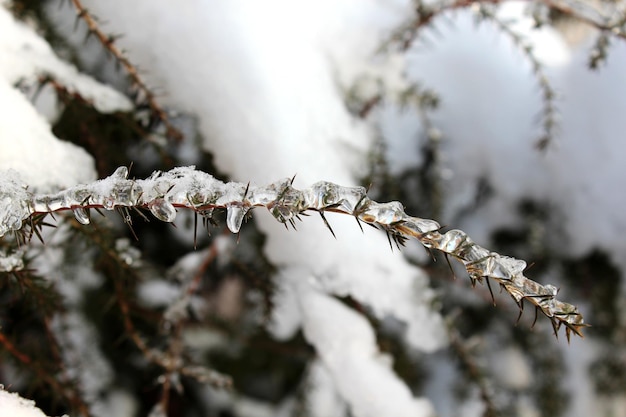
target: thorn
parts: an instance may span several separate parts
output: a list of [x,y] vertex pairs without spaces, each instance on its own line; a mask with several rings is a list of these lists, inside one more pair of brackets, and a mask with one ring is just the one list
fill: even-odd
[[533,322],[531,326],[531,330],[533,329],[538,319],[538,315],[539,307],[535,307],[535,316]]
[[522,316],[524,307],[523,300],[519,300],[521,301],[518,304],[519,310],[519,314],[516,321],[515,325],[516,327],[519,323]]
[[[444,251],[444,256],[451,272],[455,281],[457,278],[452,266],[452,265],[449,259],[449,254],[445,252]],[[431,255],[434,259],[434,255],[432,253],[432,251],[430,251]],[[427,248],[426,248],[427,250],[429,249]]]
[[38,238],[41,243],[45,246],[45,243],[37,227],[35,226],[32,230]]
[[293,185],[294,182],[296,177],[297,173],[291,178],[290,182],[290,186]]
[[404,236],[393,233],[393,238],[399,251],[405,246],[406,239]]
[[357,215],[354,215],[354,219],[355,218],[360,229],[363,234],[364,232],[364,230],[361,224],[361,222]]
[[377,225],[369,223],[364,223],[371,227],[377,230],[379,230],[379,227]]
[[385,229],[385,231],[390,247],[390,248],[393,253],[393,246],[391,240],[389,231]]
[[326,226],[329,230],[335,239],[336,239],[336,236],[333,230],[322,211],[319,211],[319,213]]
[[245,200],[249,190],[250,182],[248,182],[245,189],[242,199],[243,200]]
[[486,282],[492,299],[493,306],[495,307],[496,305],[495,298],[491,288],[490,281],[489,277],[485,277]]
[[129,210],[127,207],[117,207],[117,211],[123,219],[123,222],[127,225],[129,229],[136,241],[139,241],[138,237],[135,232],[132,226],[132,219],[130,215]]
[[193,239],[194,245],[194,250],[197,250],[197,234],[198,218],[198,214],[195,210],[194,212],[194,241]]
[[145,215],[144,214],[140,209],[134,206],[132,206],[132,209],[142,217],[146,222],[150,222],[150,219]]
[[560,323],[553,317],[551,317],[551,321],[553,328],[555,337],[558,339],[558,331],[560,327]]
[[536,263],[535,262],[531,262],[531,263],[527,265],[527,266],[523,271],[523,273],[525,273],[531,269],[531,268],[535,266]]
[[432,249],[422,245],[422,246],[426,252],[427,251],[428,254],[433,262],[436,262],[436,258],[432,250]]

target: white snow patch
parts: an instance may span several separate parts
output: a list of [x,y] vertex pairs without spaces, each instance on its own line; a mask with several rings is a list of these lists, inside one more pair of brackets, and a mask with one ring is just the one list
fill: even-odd
[[95,179],[93,160],[89,154],[82,149],[68,142],[59,141],[50,131],[50,126],[19,91],[9,85],[4,80],[0,79],[0,169],[13,169],[19,172],[22,180],[32,188],[43,190],[50,190],[60,187],[68,187],[80,182],[87,182]]
[[305,281],[295,278],[294,283],[300,306],[305,337],[316,349],[324,365],[330,373],[339,393],[350,406],[353,415],[357,417],[404,416],[420,417],[435,415],[432,407],[427,400],[413,397],[409,389],[391,370],[391,358],[378,351],[374,333],[370,325],[364,317],[344,305],[333,297],[314,289]]
[[0,417],[47,417],[39,408],[37,408],[34,401],[24,399],[17,394],[5,391],[4,387],[0,385]]
[[310,386],[306,401],[307,405],[307,409],[311,417],[342,417],[346,415],[347,409],[347,405],[337,392],[334,380],[326,367],[318,359],[309,366],[307,381],[308,379]]
[[48,43],[31,28],[22,22],[16,21],[6,9],[0,6],[0,62],[0,76],[10,83],[15,83],[19,81],[36,84],[38,75],[49,75],[66,87],[71,92],[76,92],[88,100],[92,101],[95,108],[100,112],[107,113],[118,111],[130,111],[133,106],[129,99],[111,88],[103,85],[88,76],[79,73],[75,67],[58,58]]

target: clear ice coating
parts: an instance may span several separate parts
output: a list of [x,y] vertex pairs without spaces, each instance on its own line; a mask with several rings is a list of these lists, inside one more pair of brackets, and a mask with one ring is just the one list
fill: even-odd
[[58,193],[51,195],[47,195],[40,197],[35,197],[32,202],[32,205],[35,212],[52,212],[57,211],[63,209],[67,207],[67,201],[64,193]]
[[164,198],[158,198],[151,201],[148,205],[149,209],[154,217],[162,221],[171,223],[175,220],[176,216],[176,210],[174,206]]
[[90,224],[90,219],[89,210],[84,208],[78,207],[74,209],[73,210],[74,216],[76,220],[80,223],[84,225],[86,225]]
[[[396,228],[402,233],[406,235],[418,238],[424,239],[425,234],[439,230],[441,227],[438,222],[433,220],[407,216],[404,222],[397,225]],[[425,240],[421,242],[426,246],[426,242]]]
[[280,192],[276,198],[266,206],[274,218],[275,217],[280,223],[285,223],[291,220],[306,209],[306,198],[302,192],[293,188],[290,184],[287,184]]
[[227,205],[226,210],[227,210],[226,217],[226,221],[228,229],[233,233],[237,233],[239,232],[245,216],[248,210],[240,205],[232,204],[234,205]]
[[404,212],[404,208],[401,203],[393,201],[395,202],[383,203],[378,203],[370,202],[366,210],[360,216],[363,220],[369,223],[377,223],[385,225],[392,225],[401,221],[403,221],[406,216]]
[[30,212],[22,206],[19,202],[14,200],[7,196],[8,197],[0,198],[0,236],[4,236],[9,231],[16,231],[20,229],[23,221],[30,215]]
[[283,179],[283,180],[273,183],[265,187],[255,187],[249,188],[246,197],[246,199],[251,206],[267,206],[284,196],[284,194],[289,191],[291,179]]
[[0,188],[0,237],[5,235],[8,231],[16,231],[20,229],[24,220],[28,218],[32,212],[30,207],[32,195],[27,191],[26,187],[22,184],[21,179],[17,171],[10,170],[0,171],[0,182],[2,185]]
[[177,215],[175,206],[185,206],[210,220],[214,209],[226,209],[226,223],[231,232],[238,233],[248,211],[255,206],[264,206],[280,222],[288,222],[308,210],[342,212],[365,222],[381,226],[389,233],[416,238],[425,246],[451,255],[464,264],[473,281],[496,280],[520,304],[525,300],[533,304],[552,321],[555,331],[564,324],[568,337],[571,331],[581,336],[581,329],[585,326],[583,318],[575,306],[556,300],[557,288],[549,285],[543,286],[523,276],[526,262],[491,252],[475,243],[462,230],[451,230],[442,234],[438,223],[432,220],[408,216],[400,202],[379,203],[367,198],[364,187],[345,187],[325,181],[319,182],[307,189],[299,190],[292,187],[292,180],[284,179],[264,187],[256,187],[234,182],[224,183],[192,167],[180,167],[167,172],[155,171],[147,180],[128,180],[128,168],[120,167],[109,177],[91,184],[77,186],[56,194],[34,195],[27,191],[16,172],[0,170],[0,236],[20,229],[31,214],[72,209],[75,217],[81,224],[89,224],[89,209],[101,207],[111,210],[119,206],[126,207],[147,208],[159,220],[172,223]]
[[307,202],[308,207],[316,210],[320,210],[334,205],[338,202],[337,193],[337,185],[325,181],[321,181],[312,185],[308,191]]
[[515,276],[522,274],[527,265],[525,261],[509,257],[501,256],[496,254],[490,258],[491,262],[490,266],[489,275],[495,278],[506,280],[511,280]]
[[454,254],[461,245],[466,244],[468,237],[466,233],[460,230],[453,229],[440,236],[442,237],[437,243],[433,243],[433,247],[443,251],[447,253]]
[[121,166],[117,168],[111,176],[112,177],[122,179],[127,179],[128,177],[129,172],[127,167],[125,166]]

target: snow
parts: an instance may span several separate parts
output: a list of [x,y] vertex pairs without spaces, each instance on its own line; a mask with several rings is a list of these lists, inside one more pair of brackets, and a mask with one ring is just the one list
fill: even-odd
[[[436,91],[441,99],[441,105],[432,115],[433,124],[443,132],[442,148],[446,158],[443,164],[453,172],[446,184],[446,197],[442,222],[459,226],[479,242],[487,241],[490,229],[502,225],[509,225],[515,221],[515,205],[521,195],[541,199],[548,195],[546,176],[548,163],[532,145],[538,136],[537,119],[542,105],[540,92],[527,60],[505,35],[487,21],[477,27],[471,11],[447,14],[450,24],[436,24],[437,32],[427,31],[425,38],[410,55],[409,77]],[[455,217],[462,207],[471,206],[475,195],[475,185],[480,178],[487,178],[498,197],[492,202],[493,206],[481,207],[481,214],[462,224]],[[562,58],[552,60],[560,65],[566,62],[567,48],[555,33],[535,34],[534,44],[541,45],[539,57],[546,55]],[[479,48],[489,48],[489,54],[476,54]]]
[[34,401],[24,399],[17,394],[6,391],[4,387],[0,385],[0,417],[46,417],[42,411],[36,407]]
[[391,371],[391,358],[378,351],[375,335],[370,325],[364,317],[353,310],[345,308],[338,300],[322,292],[310,288],[306,281],[298,280],[295,284],[300,302],[305,336],[315,347],[323,363],[329,371],[341,397],[350,404],[352,413],[357,416],[370,417],[389,415],[401,417],[434,415],[434,410],[427,400],[414,398],[409,389]]
[[[19,82],[25,87],[37,85],[37,76],[49,75],[74,92],[93,102],[95,108],[102,112],[127,111],[133,107],[128,99],[118,92],[97,82],[88,76],[81,74],[72,66],[58,58],[44,39],[37,35],[35,31],[21,22],[16,21],[4,7],[0,7],[0,139],[0,170],[14,169],[19,172],[22,180],[32,188],[42,190],[48,190],[66,187],[95,179],[95,172],[92,158],[83,149],[58,139],[51,133],[49,123],[14,85]],[[68,165],[68,159],[75,162]]]
[[90,77],[79,73],[75,67],[58,58],[48,43],[30,27],[23,23],[15,20],[6,9],[0,7],[0,54],[2,55],[4,64],[0,65],[0,75],[11,84],[18,82],[29,84],[36,83],[38,76],[50,76],[57,81],[71,92],[75,92],[92,102],[95,108],[100,112],[107,113],[118,111],[128,111],[132,109],[132,104],[129,99],[115,90],[99,83]]
[[625,193],[618,191],[623,189],[623,179],[626,174],[622,157],[624,150],[623,132],[626,128],[626,123],[623,116],[626,105],[626,45],[621,41],[610,48],[607,65],[598,72],[589,72],[585,68],[589,43],[582,45],[574,55],[572,65],[561,70],[557,79],[560,90],[566,92],[561,109],[563,122],[562,133],[563,139],[558,153],[551,154],[548,163],[554,181],[552,188],[553,198],[567,209],[564,220],[568,231],[568,248],[573,255],[586,253],[594,247],[604,249],[613,255],[613,261],[625,269],[624,255],[626,247],[623,237],[626,221],[622,209],[626,203]]
[[310,385],[310,390],[307,396],[307,410],[312,417],[345,417],[347,405],[338,394],[332,377],[325,366],[319,360],[315,360],[309,367],[307,379]]
[[[95,179],[95,172],[92,158],[81,148],[69,143],[58,140],[50,131],[50,126],[47,122],[18,90],[11,86],[4,80],[0,79],[0,135],[3,139],[0,143],[0,170],[12,169],[19,172],[21,180],[33,189],[48,190],[58,187],[67,187],[79,182],[87,182]],[[66,160],[72,160],[77,162],[69,165]],[[4,12],[0,9],[0,15]]]

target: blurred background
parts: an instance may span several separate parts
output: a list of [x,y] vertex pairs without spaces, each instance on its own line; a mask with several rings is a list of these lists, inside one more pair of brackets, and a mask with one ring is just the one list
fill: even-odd
[[198,217],[180,210],[174,227],[139,212],[93,213],[91,226],[80,225],[70,213],[41,219],[29,244],[7,235],[0,243],[4,255],[18,253],[25,267],[0,273],[0,384],[31,399],[48,415],[133,416],[491,416],[626,416],[626,365],[623,272],[626,248],[624,135],[626,124],[626,5],[620,1],[563,1],[413,2],[405,0],[233,1],[41,1],[3,1],[0,32],[0,79],[44,119],[46,134],[34,130],[7,91],[1,108],[6,120],[0,131],[0,169],[15,168],[33,191],[48,192],[111,175],[118,166],[131,166],[131,178],[146,178],[153,172],[190,164],[221,179],[263,185],[296,174],[294,186],[301,189],[321,180],[368,187],[371,199],[403,202],[407,213],[466,231],[481,247],[528,261],[527,278],[560,287],[559,299],[577,305],[591,327],[569,342],[528,305],[518,319],[519,307],[494,286],[495,307],[488,286],[472,289],[463,269],[411,242],[398,251],[379,230],[360,231],[354,220],[328,215],[336,240],[316,217],[307,217],[290,232],[259,209],[235,236],[227,230],[223,212]]

